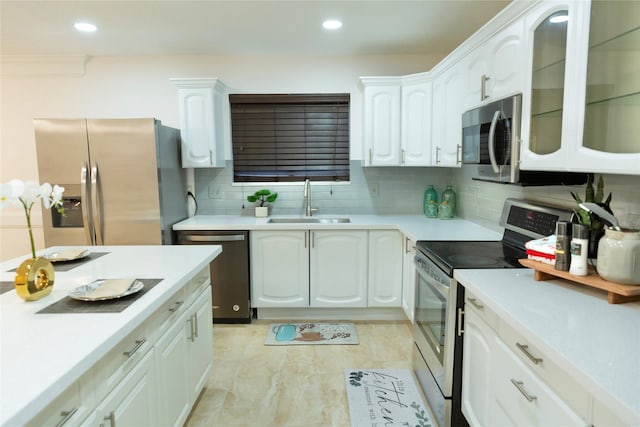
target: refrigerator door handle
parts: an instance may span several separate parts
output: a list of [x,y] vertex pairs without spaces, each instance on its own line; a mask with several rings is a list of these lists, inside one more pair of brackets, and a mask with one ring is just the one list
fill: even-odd
[[87,163],[83,162],[81,169],[81,174],[80,178],[81,184],[81,209],[86,239],[86,243],[90,245],[94,245],[95,241],[93,224],[90,213],[91,207],[90,194],[89,190],[90,180],[88,175],[89,171]]
[[98,189],[99,181],[98,171],[98,167],[97,163],[94,163],[91,169],[91,185],[92,207],[93,222],[94,226],[96,243],[98,245],[104,245],[102,233],[102,215],[99,202],[100,196]]

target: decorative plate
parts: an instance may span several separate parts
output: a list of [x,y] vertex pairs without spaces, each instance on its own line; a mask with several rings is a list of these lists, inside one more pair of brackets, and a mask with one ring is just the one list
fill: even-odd
[[81,259],[86,257],[90,255],[90,252],[86,249],[70,249],[57,252],[54,252],[44,255],[45,258],[52,262],[58,262],[71,261]]
[[[69,292],[68,296],[73,299],[85,301],[101,301],[121,298],[138,292],[144,288],[144,283],[138,280],[128,279],[100,279],[85,285],[75,288]],[[129,282],[129,287],[122,286]]]

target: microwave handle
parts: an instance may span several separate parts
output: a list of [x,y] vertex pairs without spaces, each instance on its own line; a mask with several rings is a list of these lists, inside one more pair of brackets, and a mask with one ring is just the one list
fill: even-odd
[[492,168],[495,173],[499,173],[499,168],[496,161],[495,152],[495,131],[498,119],[500,118],[501,113],[499,110],[495,112],[491,122],[489,133],[488,141],[489,155]]

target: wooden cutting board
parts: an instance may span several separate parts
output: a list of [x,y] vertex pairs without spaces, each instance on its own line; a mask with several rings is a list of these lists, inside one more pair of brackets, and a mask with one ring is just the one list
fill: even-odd
[[534,279],[537,281],[543,281],[560,278],[576,283],[606,291],[608,294],[608,302],[612,304],[618,304],[640,300],[640,285],[628,285],[610,282],[600,277],[595,271],[592,266],[589,266],[589,274],[586,276],[579,276],[573,275],[568,272],[557,270],[551,265],[528,259],[520,259],[519,261],[523,266],[531,268],[535,270]]

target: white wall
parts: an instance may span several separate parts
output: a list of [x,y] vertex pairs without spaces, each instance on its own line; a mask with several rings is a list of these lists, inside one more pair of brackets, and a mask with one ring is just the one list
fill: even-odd
[[[352,94],[353,119],[361,118],[359,75],[403,75],[430,70],[442,56],[395,55],[390,56],[335,57],[271,57],[267,56],[239,57],[198,56],[100,57],[89,59],[82,75],[59,73],[60,65],[48,58],[2,58],[0,90],[0,183],[11,179],[38,180],[32,119],[37,118],[106,117],[156,117],[168,126],[179,127],[177,99],[177,90],[168,79],[175,77],[218,77],[236,92],[348,92]],[[28,241],[22,212],[16,209],[5,209],[0,214],[0,259],[8,259],[28,252]],[[352,158],[361,159],[361,126],[359,120],[352,120]],[[37,246],[42,248],[42,225],[36,225]],[[36,224],[41,224],[39,208],[33,208]]]

